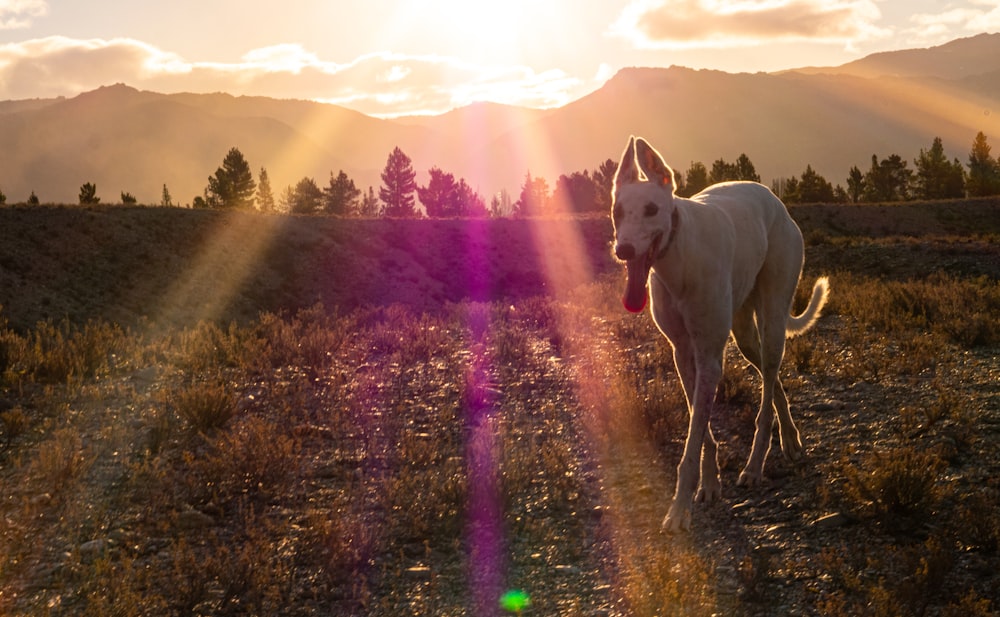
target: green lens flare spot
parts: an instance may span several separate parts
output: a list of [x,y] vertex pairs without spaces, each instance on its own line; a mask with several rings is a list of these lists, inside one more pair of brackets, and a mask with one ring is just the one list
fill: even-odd
[[499,603],[501,608],[505,611],[513,613],[520,613],[530,605],[530,598],[528,593],[522,590],[510,590],[501,595]]

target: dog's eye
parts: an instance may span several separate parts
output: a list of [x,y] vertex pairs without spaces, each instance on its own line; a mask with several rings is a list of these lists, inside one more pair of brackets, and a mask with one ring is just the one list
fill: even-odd
[[647,203],[644,209],[644,216],[649,217],[655,216],[658,212],[658,207],[655,203],[649,202],[651,203]]
[[613,208],[612,216],[614,221],[616,224],[620,222],[624,216],[624,210],[622,206],[616,204]]

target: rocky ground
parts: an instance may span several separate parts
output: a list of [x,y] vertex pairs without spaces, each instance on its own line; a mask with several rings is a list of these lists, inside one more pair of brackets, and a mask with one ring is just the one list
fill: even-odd
[[[999,264],[997,203],[955,203],[844,210],[824,205],[793,210],[807,238],[807,282],[820,273],[832,275],[831,307],[812,333],[789,343],[783,377],[806,448],[803,462],[784,462],[775,443],[760,489],[734,486],[751,441],[758,382],[732,349],[712,422],[721,445],[723,501],[695,505],[691,533],[672,537],[658,532],[673,486],[686,418],[668,347],[643,315],[631,317],[619,308],[620,274],[608,255],[609,227],[603,219],[547,222],[351,221],[135,209],[0,209],[0,315],[9,321],[2,393],[0,609],[11,614],[265,614],[279,605],[288,614],[496,614],[502,589],[525,589],[533,603],[523,614],[872,615],[989,615],[1000,609],[1000,365],[996,354]],[[116,348],[121,361],[83,379],[55,380],[12,360],[14,340],[41,339],[35,320],[67,316],[75,325],[99,318],[129,325],[143,340]],[[194,432],[176,414],[185,391],[223,374],[236,414],[223,431]],[[316,301],[341,308],[334,320],[291,316]],[[210,316],[224,327],[172,331]],[[277,321],[258,320],[259,310],[286,311]],[[27,426],[14,431],[17,409]]]

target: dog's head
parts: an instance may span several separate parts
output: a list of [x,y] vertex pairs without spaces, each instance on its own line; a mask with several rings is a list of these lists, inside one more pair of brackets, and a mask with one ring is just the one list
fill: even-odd
[[626,264],[627,282],[623,301],[625,308],[632,312],[642,312],[648,300],[647,281],[649,272],[662,251],[666,249],[677,222],[673,200],[674,185],[673,173],[658,152],[641,138],[631,137],[623,154],[614,180],[612,216],[615,233],[614,255]]

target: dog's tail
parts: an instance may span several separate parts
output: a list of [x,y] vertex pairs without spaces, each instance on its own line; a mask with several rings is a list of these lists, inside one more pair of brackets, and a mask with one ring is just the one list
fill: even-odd
[[829,290],[829,283],[827,277],[820,277],[815,283],[813,289],[812,296],[807,307],[803,313],[797,316],[790,315],[786,324],[786,336],[790,338],[803,333],[810,329],[819,317],[824,306],[828,300]]

